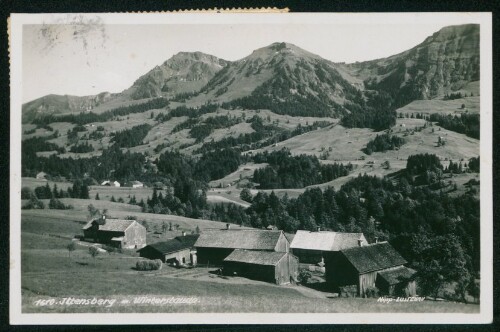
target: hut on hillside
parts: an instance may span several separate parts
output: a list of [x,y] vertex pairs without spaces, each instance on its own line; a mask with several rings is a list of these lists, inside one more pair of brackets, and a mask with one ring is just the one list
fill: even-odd
[[195,244],[197,250],[198,262],[202,264],[221,265],[223,260],[236,249],[258,250],[262,251],[289,252],[289,242],[282,231],[274,231],[251,229],[240,229],[236,230],[226,229],[224,230],[209,230],[202,233]]
[[48,174],[42,171],[42,172],[37,173],[36,175],[36,179],[42,180],[46,180],[48,175]]
[[367,240],[362,233],[344,233],[318,230],[314,232],[302,230],[298,230],[293,238],[290,247],[293,254],[298,257],[300,262],[303,263],[315,264],[324,261],[325,253],[332,252],[368,244]]
[[179,236],[169,240],[150,244],[141,249],[138,250],[140,256],[150,259],[161,259],[164,263],[176,265],[176,266],[186,264],[196,265],[197,261],[196,252],[194,245],[199,236],[198,234],[184,235],[183,236]]
[[241,276],[246,278],[274,283],[280,285],[296,281],[298,276],[298,258],[291,254],[286,252],[260,251],[251,250],[235,249],[230,255],[223,260],[223,274],[231,276]]
[[380,242],[374,244],[346,249],[335,252],[327,253],[325,259],[326,279],[333,289],[338,291],[344,288],[351,288],[356,290],[356,294],[350,294],[362,297],[366,296],[367,289],[374,287],[378,288],[381,294],[412,296],[416,294],[416,286],[413,278],[415,271],[404,266],[408,262],[387,242]]
[[85,240],[113,246],[118,248],[135,249],[143,248],[146,244],[146,228],[134,220],[108,219],[105,216],[101,216],[88,222],[83,228],[84,238]]

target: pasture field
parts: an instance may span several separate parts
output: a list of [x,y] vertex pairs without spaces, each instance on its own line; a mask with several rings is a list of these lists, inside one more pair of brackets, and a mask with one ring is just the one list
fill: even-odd
[[[101,253],[94,259],[88,254],[87,243],[77,243],[77,249],[70,254],[66,248],[71,236],[80,232],[80,228],[85,219],[84,214],[73,211],[31,210],[23,212],[21,223],[21,262],[22,312],[29,313],[139,312],[243,312],[247,313],[256,312],[276,313],[295,312],[375,312],[452,312],[479,313],[479,305],[429,301],[383,304],[374,299],[342,298],[333,298],[331,293],[318,291],[307,287],[296,285],[278,286],[271,284],[238,277],[227,277],[214,274],[214,268],[204,267],[189,269],[178,269],[164,265],[160,271],[148,272],[135,271],[135,262],[141,259],[132,253]],[[80,298],[104,298],[117,300],[113,306],[86,306],[72,305],[38,306],[36,301],[67,297]],[[121,304],[122,299],[132,300],[142,296],[165,298],[179,297],[196,299],[193,303],[156,305],[134,304]]]

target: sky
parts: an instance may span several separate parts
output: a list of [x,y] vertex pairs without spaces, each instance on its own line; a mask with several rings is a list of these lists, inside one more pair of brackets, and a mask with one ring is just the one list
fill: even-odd
[[432,23],[415,25],[415,24],[283,24],[149,24],[55,25],[23,25],[23,51],[22,68],[23,102],[27,102],[48,94],[64,94],[80,96],[96,94],[105,91],[114,93],[122,91],[131,86],[135,80],[156,66],[161,64],[178,52],[200,51],[228,60],[238,60],[250,54],[254,50],[268,45],[274,42],[288,42],[331,61],[349,63],[376,59],[393,55],[416,46],[432,34],[448,24],[440,21]]

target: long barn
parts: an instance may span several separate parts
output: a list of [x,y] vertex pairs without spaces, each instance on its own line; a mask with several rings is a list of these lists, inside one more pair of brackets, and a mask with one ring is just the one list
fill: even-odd
[[223,260],[223,271],[225,275],[234,276],[240,276],[252,279],[275,283],[279,285],[289,283],[297,280],[298,274],[298,258],[291,254],[286,252],[280,252],[260,251],[236,249],[228,256]]
[[362,233],[346,233],[327,231],[314,231],[298,230],[293,238],[290,247],[293,254],[298,257],[301,263],[306,263],[315,264],[323,261],[326,252],[338,251],[349,248],[369,244]]
[[197,251],[198,263],[202,264],[221,265],[224,259],[230,255],[236,249],[240,249],[266,251],[283,252],[288,252],[290,245],[288,240],[282,231],[276,231],[249,229],[235,230],[227,229],[225,230],[209,230],[202,233],[195,244]]

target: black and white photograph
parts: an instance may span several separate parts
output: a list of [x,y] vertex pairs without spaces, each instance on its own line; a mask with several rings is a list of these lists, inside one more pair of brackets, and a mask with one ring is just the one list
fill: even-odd
[[118,14],[12,14],[10,22],[11,81],[10,324],[281,323],[329,324],[340,323],[487,323],[492,321],[493,238],[492,195],[492,30],[490,13],[373,13],[355,14],[311,13],[294,14],[196,13]]

